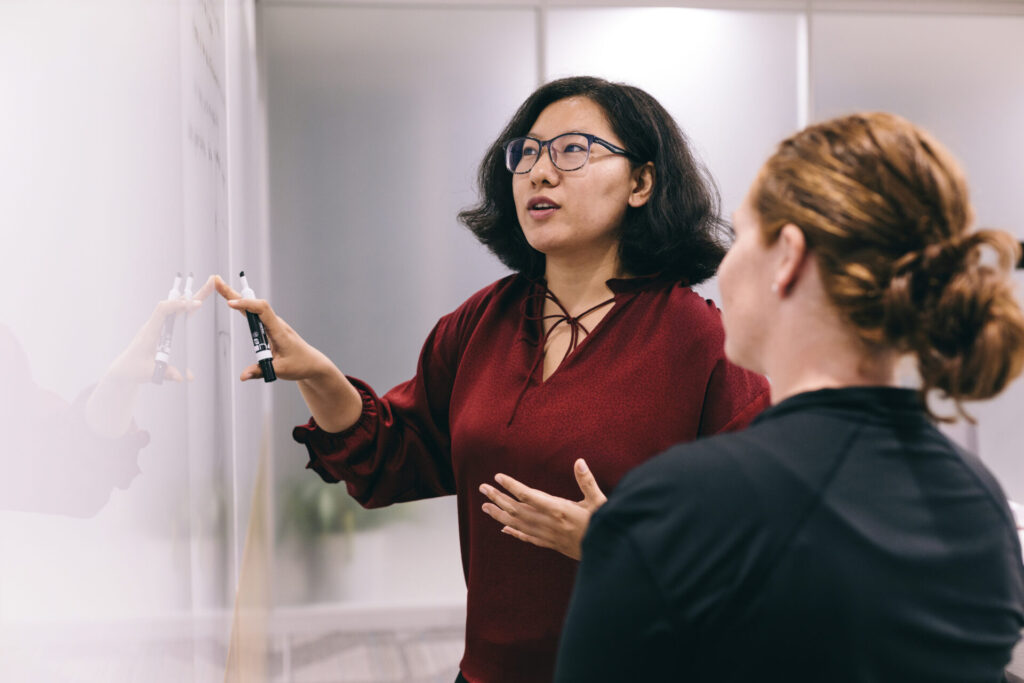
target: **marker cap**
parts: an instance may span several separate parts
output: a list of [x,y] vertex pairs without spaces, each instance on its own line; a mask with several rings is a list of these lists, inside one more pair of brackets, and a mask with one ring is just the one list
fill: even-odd
[[264,359],[259,361],[259,365],[263,374],[264,382],[271,382],[276,380],[276,374],[273,367],[272,359]]

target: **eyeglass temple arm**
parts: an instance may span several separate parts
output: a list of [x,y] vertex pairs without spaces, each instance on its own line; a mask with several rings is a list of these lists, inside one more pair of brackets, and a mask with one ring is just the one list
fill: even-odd
[[616,145],[596,136],[592,136],[592,143],[596,143],[600,144],[613,152],[638,160],[640,159],[634,154]]

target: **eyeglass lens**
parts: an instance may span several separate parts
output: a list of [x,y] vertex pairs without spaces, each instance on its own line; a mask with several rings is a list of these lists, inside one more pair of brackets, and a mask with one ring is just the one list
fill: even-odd
[[[579,134],[566,134],[557,137],[546,143],[551,161],[559,169],[563,171],[577,170],[587,163],[589,155],[590,144],[587,137]],[[529,172],[535,164],[541,152],[541,144],[536,140],[529,138],[518,138],[511,141],[506,149],[506,164],[509,170],[519,174]]]

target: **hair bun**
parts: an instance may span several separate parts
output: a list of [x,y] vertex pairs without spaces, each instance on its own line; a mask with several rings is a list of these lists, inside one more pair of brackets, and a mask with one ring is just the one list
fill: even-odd
[[970,247],[966,240],[957,236],[930,244],[921,249],[906,253],[893,264],[891,279],[881,296],[883,327],[886,339],[909,351],[914,345],[910,338],[920,329],[919,317],[933,307],[953,277],[963,269]]
[[[919,370],[928,383],[949,396],[976,399],[988,398],[998,393],[1024,367],[1024,317],[1017,302],[1008,273],[1016,259],[1019,247],[1008,233],[994,230],[983,230],[931,245],[899,264],[903,270],[893,278],[887,320],[891,331],[903,333],[905,348],[918,356]],[[983,257],[986,250],[998,256],[996,263],[988,263]]]

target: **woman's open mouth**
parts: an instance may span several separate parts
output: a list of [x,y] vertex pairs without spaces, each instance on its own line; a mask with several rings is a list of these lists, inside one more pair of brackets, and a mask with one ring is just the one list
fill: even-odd
[[530,216],[535,219],[543,219],[549,217],[561,207],[558,204],[545,197],[534,197],[527,202],[527,209]]

